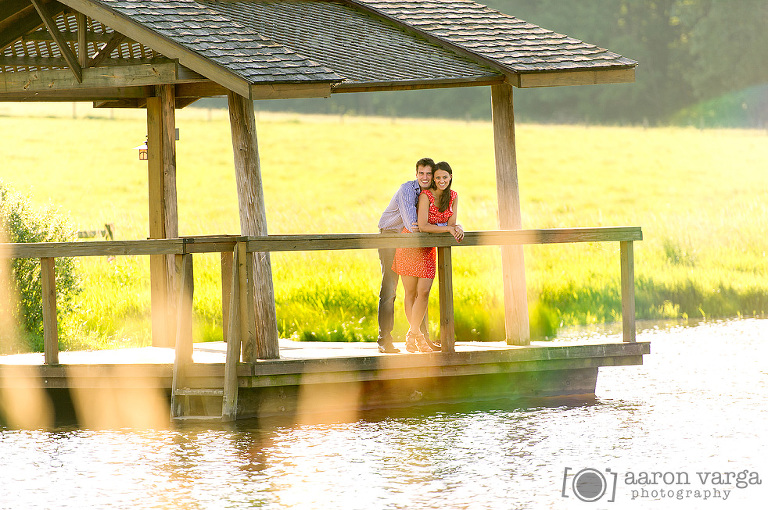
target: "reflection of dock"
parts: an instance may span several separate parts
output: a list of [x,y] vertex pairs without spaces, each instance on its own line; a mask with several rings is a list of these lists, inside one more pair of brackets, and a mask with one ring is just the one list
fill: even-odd
[[[238,394],[238,417],[269,416],[293,417],[305,413],[353,413],[359,410],[382,407],[541,396],[594,394],[598,368],[602,366],[640,365],[651,346],[646,342],[623,342],[592,344],[581,342],[535,342],[528,346],[511,346],[501,342],[457,342],[453,353],[404,354],[388,355],[378,353],[375,343],[296,342],[282,340],[280,344],[281,359],[239,364],[237,372]],[[130,413],[138,411],[134,406],[155,403],[157,416],[149,422],[166,421],[173,376],[174,350],[170,348],[148,347],[107,351],[61,352],[59,365],[46,365],[42,353],[0,356],[0,386],[2,390],[44,389],[60,401],[72,401],[76,416],[100,416],[109,423],[109,414],[122,426],[133,424]],[[189,389],[199,391],[190,403],[194,413],[220,416],[222,398],[218,395],[205,395],[204,389],[224,387],[226,345],[222,342],[195,344],[192,363],[186,375]]]

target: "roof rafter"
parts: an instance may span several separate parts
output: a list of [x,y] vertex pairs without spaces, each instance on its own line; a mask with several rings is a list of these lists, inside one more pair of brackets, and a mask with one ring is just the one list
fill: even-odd
[[83,82],[83,71],[77,58],[72,52],[61,35],[51,15],[41,0],[31,0],[38,14],[58,46],[61,53],[69,65],[72,72],[79,83]]
[[116,48],[127,38],[123,35],[115,31],[112,36],[98,51],[88,63],[88,67],[95,67],[102,63],[111,53]]
[[185,65],[191,68],[206,71],[206,75],[239,94],[246,97],[250,97],[250,87],[248,82],[213,64],[207,59],[185,49],[176,43],[146,29],[120,14],[102,5],[84,0],[62,0],[66,5],[95,19],[134,40],[154,49],[170,58],[178,59]]

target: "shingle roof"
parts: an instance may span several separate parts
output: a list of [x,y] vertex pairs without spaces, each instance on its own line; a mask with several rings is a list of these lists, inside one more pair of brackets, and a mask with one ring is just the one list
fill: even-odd
[[276,43],[246,27],[238,24],[194,0],[92,0],[96,3],[100,3],[193,52],[202,56],[252,83],[307,82],[335,82],[344,79],[333,71],[299,54],[291,48]]
[[[469,0],[59,0],[64,4],[85,14],[104,27],[121,32],[152,53],[174,59],[207,78],[242,93],[252,85],[295,84],[336,84],[336,90],[368,90],[373,88],[428,87],[457,84],[494,83],[507,77],[518,86],[558,85],[551,78],[567,76],[561,72],[589,70],[609,83],[614,75],[602,71],[623,70],[620,79],[633,79],[636,62],[601,48],[533,25]],[[544,76],[536,85],[523,84],[521,77]],[[8,7],[4,22],[7,27],[15,14]],[[18,41],[3,54],[17,56]],[[14,0],[17,9],[28,8],[25,3]],[[19,48],[30,57],[44,57]],[[41,66],[51,68],[56,64],[43,62]],[[15,40],[6,33],[6,43]]]
[[580,70],[584,69],[634,67],[638,62],[596,46],[540,27],[469,0],[349,0],[350,2],[362,5],[447,42],[467,50],[496,63],[512,73]]
[[401,83],[412,82],[468,81],[497,76],[497,72],[426,39],[406,32],[400,25],[362,11],[359,7],[325,0],[298,0],[288,1],[266,0],[201,0],[204,5],[231,20],[329,67],[345,78],[345,83],[360,85],[393,82]]

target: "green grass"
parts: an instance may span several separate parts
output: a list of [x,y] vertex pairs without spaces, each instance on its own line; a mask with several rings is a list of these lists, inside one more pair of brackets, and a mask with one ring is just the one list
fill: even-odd
[[[517,129],[519,179],[524,228],[641,225],[645,240],[634,245],[638,318],[723,317],[768,313],[768,241],[763,230],[768,218],[768,136],[766,131],[523,125]],[[304,233],[375,232],[379,215],[400,183],[412,177],[414,161],[425,155],[449,161],[454,169],[454,187],[461,197],[459,219],[468,231],[497,228],[492,129],[489,122],[428,121],[262,114],[257,119],[268,225],[271,234]],[[53,202],[83,230],[114,222],[118,239],[140,239],[148,237],[147,168],[133,149],[147,134],[143,112],[89,110],[78,104],[80,118],[73,120],[71,103],[51,114],[0,105],[0,148],[4,156],[0,178],[41,205]],[[275,296],[281,335],[302,339],[374,340],[379,272],[376,251],[364,251],[273,254]],[[586,244],[525,247],[526,273],[532,324],[537,335],[546,335],[563,325],[611,322],[620,319],[619,244]],[[226,113],[187,109],[176,113],[181,135],[177,146],[179,235],[231,234],[240,232],[229,125]],[[147,258],[82,259],[85,290],[76,310],[66,318],[65,347],[147,344],[149,333],[149,283]],[[453,255],[457,338],[461,340],[503,338],[500,256],[498,248],[458,248]],[[217,256],[196,257],[195,334],[198,340],[221,339],[219,266]],[[406,319],[398,312],[396,332],[403,333]]]

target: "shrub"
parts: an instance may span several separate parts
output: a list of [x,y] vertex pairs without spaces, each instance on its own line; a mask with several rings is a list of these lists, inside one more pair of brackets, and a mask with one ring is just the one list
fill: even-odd
[[[67,219],[52,208],[36,211],[30,206],[29,201],[0,182],[0,237],[4,242],[17,243],[49,242],[76,241],[76,232]],[[32,351],[43,351],[43,332],[41,270],[39,259],[13,259],[11,263],[11,272],[13,276],[12,286],[18,299],[17,303],[0,303],[0,313],[10,313],[25,334],[23,340]],[[76,269],[75,258],[55,258],[57,314],[61,319],[72,309],[73,299],[80,290],[80,279]]]

